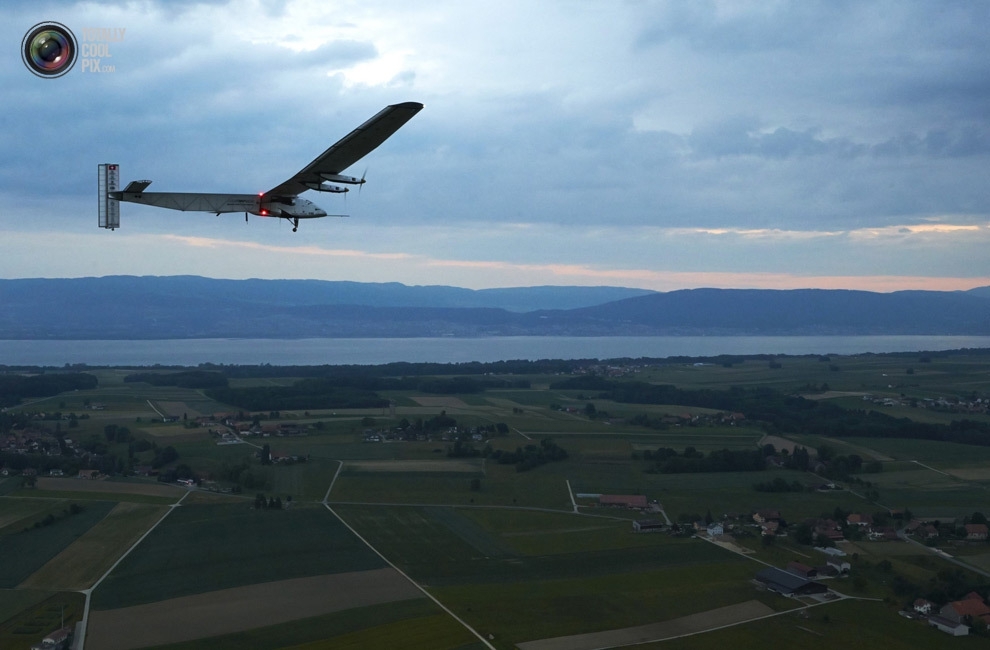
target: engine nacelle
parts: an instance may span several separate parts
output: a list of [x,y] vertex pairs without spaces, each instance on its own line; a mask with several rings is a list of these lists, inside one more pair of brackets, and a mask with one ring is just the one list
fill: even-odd
[[334,185],[330,185],[325,183],[303,183],[309,189],[321,192],[338,193],[345,193],[351,191],[347,188]]
[[323,180],[333,182],[348,184],[362,184],[366,181],[362,178],[360,179],[355,177],[336,174],[321,173],[320,176]]

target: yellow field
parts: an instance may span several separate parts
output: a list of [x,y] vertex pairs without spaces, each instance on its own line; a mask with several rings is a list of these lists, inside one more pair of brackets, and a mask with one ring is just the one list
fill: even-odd
[[415,396],[411,398],[422,406],[435,407],[462,408],[469,408],[469,405],[459,398],[450,396]]
[[18,588],[33,588],[53,590],[81,590],[91,587],[133,543],[164,515],[168,507],[133,503],[120,503],[101,521],[24,581]]
[[443,460],[402,460],[346,461],[346,468],[372,472],[456,472],[475,473],[482,470],[481,460],[473,459],[447,459]]
[[178,499],[186,492],[185,488],[162,483],[137,483],[115,482],[100,480],[89,480],[69,478],[58,478],[42,477],[37,479],[36,488],[40,490],[47,490],[69,492],[96,492],[116,494],[134,494],[148,496],[165,497]]
[[87,646],[107,650],[126,650],[154,645],[163,645],[237,632],[370,605],[424,597],[421,591],[392,568],[328,575],[257,584],[245,587],[228,589],[114,610],[92,612],[87,637]]
[[469,646],[477,640],[471,633],[452,618],[444,614],[437,614],[432,616],[398,621],[369,629],[291,647],[285,650],[364,650],[368,648],[389,648],[400,647],[404,650],[435,650],[447,648],[457,648]]

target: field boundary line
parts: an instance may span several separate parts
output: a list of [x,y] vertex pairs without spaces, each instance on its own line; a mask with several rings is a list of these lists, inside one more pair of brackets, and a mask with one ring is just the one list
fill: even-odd
[[326,493],[322,502],[325,506],[329,500],[330,492],[331,492],[338,477],[344,465],[343,460],[338,460],[339,465],[333,477]]
[[394,570],[401,575],[424,594],[428,598],[458,622],[480,640],[485,646],[491,650],[497,650],[490,642],[469,624],[442,603],[417,582],[400,569],[380,552],[363,537],[324,500],[323,506],[359,539]]
[[160,411],[158,409],[152,402],[149,398],[146,403],[160,416],[158,417],[160,417],[164,419],[165,415]]
[[182,502],[193,490],[189,490],[179,500],[170,505],[168,509],[157,522],[153,525],[119,557],[109,569],[90,587],[82,592],[85,596],[85,601],[83,617],[80,626],[78,643],[74,646],[79,650],[84,650],[85,646],[85,641],[89,617],[92,593],[119,564],[153,531],[173,512],[175,508],[181,506]]

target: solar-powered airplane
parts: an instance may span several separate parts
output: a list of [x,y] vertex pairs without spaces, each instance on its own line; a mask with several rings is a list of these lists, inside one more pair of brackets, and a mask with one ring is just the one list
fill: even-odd
[[294,233],[301,219],[327,217],[327,213],[310,201],[298,197],[308,190],[333,193],[344,193],[350,190],[334,183],[362,185],[366,179],[340,174],[380,145],[424,107],[421,103],[407,102],[388,106],[333,145],[291,178],[270,190],[259,194],[230,194],[145,192],[151,180],[132,181],[122,190],[118,190],[120,165],[106,163],[98,165],[99,203],[99,226],[113,230],[119,227],[119,202],[124,201],[183,211],[200,211],[218,214],[244,211],[246,221],[249,213],[264,217],[274,217],[292,221]]

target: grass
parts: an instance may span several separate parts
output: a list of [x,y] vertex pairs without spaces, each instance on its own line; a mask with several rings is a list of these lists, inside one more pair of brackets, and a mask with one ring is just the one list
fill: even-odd
[[50,591],[26,589],[0,589],[0,625],[2,625],[22,611],[48,598],[52,595]]
[[384,564],[324,508],[296,506],[289,510],[274,511],[254,509],[251,503],[207,504],[177,507],[118,567],[94,592],[93,608],[110,609],[255,583],[332,573],[380,568]]
[[[476,522],[467,541],[460,521],[451,526],[431,514],[432,508],[341,506],[334,509],[381,553],[416,578],[433,585],[470,583],[487,584],[518,581],[568,579],[580,576],[594,576],[654,569],[661,566],[700,565],[709,562],[734,562],[736,558],[715,547],[694,540],[674,539],[664,535],[656,535],[630,546],[615,547],[599,544],[586,544],[586,550],[570,549],[551,554],[525,555],[515,548],[515,538],[502,537],[485,526],[485,514],[475,520],[473,511],[458,511],[459,516]],[[477,542],[479,529],[485,532],[484,544]],[[594,518],[575,517],[575,521],[604,521]]]
[[498,538],[518,555],[534,556],[603,551],[615,551],[635,547],[650,547],[660,550],[667,538],[663,536],[634,534],[630,523],[591,516],[564,513],[560,514],[508,509],[459,509],[461,515],[469,518]]
[[469,631],[445,614],[436,614],[432,616],[410,619],[383,624],[367,629],[314,642],[294,646],[289,650],[319,650],[327,648],[338,650],[363,650],[367,648],[402,648],[406,650],[463,650],[467,648],[481,648],[485,647]]
[[112,502],[100,501],[87,501],[79,514],[64,516],[59,513],[52,524],[5,535],[0,538],[0,588],[10,588],[15,587],[40,568],[104,518],[116,504]]
[[[572,514],[567,481],[575,492],[644,494],[661,502],[669,515],[747,513],[760,508],[777,508],[790,523],[835,510],[871,512],[882,509],[848,492],[757,493],[751,485],[779,477],[809,485],[820,480],[809,474],[787,471],[666,475],[645,473],[650,463],[633,456],[655,448],[754,449],[764,432],[758,427],[675,427],[659,431],[550,410],[552,402],[582,409],[589,400],[615,418],[702,410],[675,405],[628,405],[546,388],[560,377],[527,377],[534,387],[464,396],[446,412],[464,425],[506,422],[512,433],[493,441],[494,448],[512,450],[550,436],[570,453],[568,459],[525,472],[486,461],[482,473],[343,471],[330,497],[337,512],[387,556],[485,634],[492,633],[498,648],[531,639],[654,622],[758,597],[781,609],[794,603],[754,590],[748,582],[760,565],[699,541],[633,533],[628,519],[649,516],[629,511],[581,509],[592,516]],[[308,456],[308,463],[261,468],[248,445],[218,447],[205,431],[153,422],[147,400],[192,412],[228,411],[195,391],[122,382],[128,371],[100,369],[101,388],[59,396],[31,408],[89,413],[70,437],[102,436],[103,425],[117,423],[179,449],[181,461],[203,475],[248,458],[253,475],[265,475],[267,486],[241,498],[205,493],[189,495],[94,594],[94,605],[103,609],[262,581],[382,565],[316,502],[322,499],[342,460],[445,460],[446,441],[362,444],[362,417],[373,417],[377,426],[435,416],[444,408],[418,406],[411,391],[397,393],[394,418],[380,409],[284,414],[282,419],[322,424],[305,437],[252,439],[278,452]],[[827,382],[833,391],[926,397],[990,393],[988,355],[941,355],[922,365],[916,356],[833,355],[826,364],[815,356],[783,358],[780,370],[758,360],[729,366],[669,364],[642,370],[636,379],[696,388],[767,385],[789,393]],[[860,476],[877,484],[882,504],[940,516],[986,511],[987,480],[977,471],[990,466],[990,448],[917,440],[793,436],[801,444],[865,456],[871,451],[890,457],[882,473]],[[29,577],[28,584],[50,587],[80,586],[92,581],[173,500],[129,495],[22,490],[16,478],[0,481],[0,516],[0,547],[26,525],[75,502],[127,501],[87,532],[56,545],[61,553]],[[219,647],[272,648],[372,647],[475,648],[481,644],[429,602],[415,601],[365,608],[173,647],[178,650]],[[791,614],[664,644],[664,648],[727,646],[746,649],[771,642],[787,647],[938,647],[950,638],[898,617],[888,605],[833,603],[810,611],[808,620]],[[863,544],[860,560],[867,583],[857,595],[894,596],[874,565],[889,558],[895,572],[924,586],[945,562],[905,544]],[[756,557],[778,565],[819,555],[784,538],[764,548],[758,536],[741,540],[756,549]],[[28,610],[48,592],[0,592],[0,613]],[[294,498],[294,509],[281,512],[253,511],[255,492]],[[964,416],[919,409],[876,407],[893,415],[941,423]],[[913,459],[944,471],[969,469],[972,480],[946,476],[914,464]],[[829,398],[852,409],[865,407],[859,396]],[[288,379],[235,379],[244,385],[283,384]],[[974,549],[970,561],[988,567],[990,554]],[[83,411],[86,398],[106,404],[106,411]],[[969,639],[952,639],[952,647],[974,645]],[[480,490],[471,490],[471,478],[481,478]],[[840,582],[843,591],[853,591],[851,579]]]
[[165,507],[128,503],[121,503],[108,513],[106,517],[23,582],[21,586],[45,589],[80,590],[91,587],[111,566],[113,562],[167,512]]
[[169,505],[175,502],[181,494],[174,498],[153,496],[114,491],[102,492],[93,491],[39,490],[27,488],[15,492],[10,496],[19,497],[51,499],[60,501],[99,502],[106,501],[138,503],[156,505]]
[[767,592],[759,592],[749,581],[759,568],[753,563],[728,559],[725,563],[716,561],[694,566],[669,566],[630,572],[615,572],[603,575],[552,580],[529,579],[495,584],[433,587],[432,592],[483,634],[493,633],[497,639],[506,640],[499,647],[536,639],[606,630],[657,622],[753,599],[763,600],[772,607],[782,609],[793,607],[792,602]]
[[850,650],[868,650],[876,648],[895,650],[929,650],[935,648],[969,649],[986,647],[986,639],[978,637],[951,637],[929,626],[924,621],[913,621],[902,618],[896,614],[896,609],[882,603],[869,601],[843,601],[792,613],[694,636],[636,647],[644,650],[707,650],[711,648],[732,648],[736,650],[765,650],[768,640],[790,650],[820,650],[824,648],[842,648]]
[[[0,591],[0,646],[6,650],[27,650],[34,644],[39,643],[44,636],[60,627],[63,621],[70,627],[82,618],[85,599],[84,594],[67,592],[54,594],[48,592],[25,591],[17,590],[17,596],[10,598],[7,592]],[[3,616],[14,607],[20,607],[16,614],[9,616]]]
[[[155,647],[148,650],[213,650],[217,648],[237,648],[241,650],[274,650],[286,648],[396,648],[453,650],[465,647],[474,637],[447,615],[441,615],[436,605],[425,599],[415,599],[354,609],[218,637]],[[403,632],[414,633],[418,644],[408,646],[403,643]],[[352,644],[363,639],[376,642],[363,645]],[[432,631],[422,629],[427,621]]]

